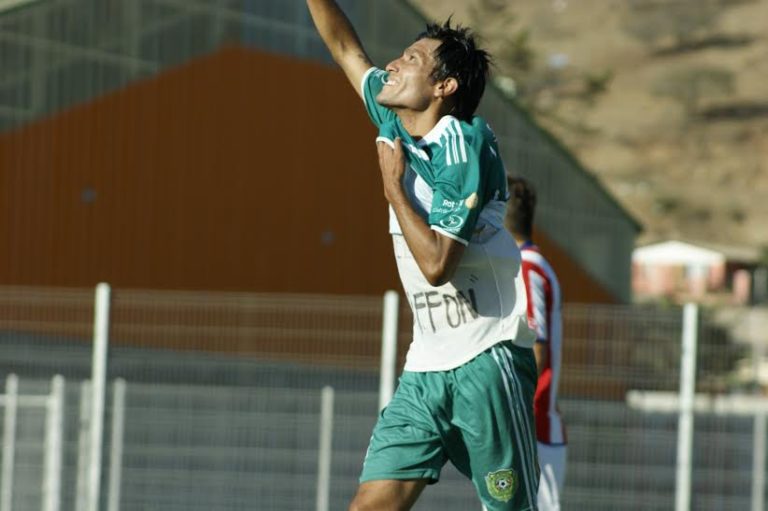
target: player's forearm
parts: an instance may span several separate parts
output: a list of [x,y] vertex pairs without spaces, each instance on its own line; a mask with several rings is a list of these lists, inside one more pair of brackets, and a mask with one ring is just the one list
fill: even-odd
[[450,281],[456,269],[459,258],[454,255],[442,245],[451,241],[430,228],[416,212],[401,189],[386,195],[396,215],[406,242],[423,275],[432,286],[440,286]]
[[347,55],[352,54],[367,59],[362,45],[350,21],[343,12],[333,0],[307,0],[307,4],[318,32],[336,62],[342,65]]

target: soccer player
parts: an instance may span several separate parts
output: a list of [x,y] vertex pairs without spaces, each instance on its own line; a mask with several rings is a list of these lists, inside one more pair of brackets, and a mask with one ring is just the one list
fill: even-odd
[[483,504],[491,511],[534,511],[539,477],[532,408],[537,376],[532,348],[536,336],[527,325],[525,292],[520,271],[520,252],[511,234],[504,227],[506,176],[495,138],[484,120],[473,115],[484,91],[489,62],[487,53],[477,47],[469,31],[449,24],[432,25],[383,70],[372,65],[347,18],[333,0],[306,0],[320,36],[364,102],[366,110],[379,131],[377,147],[384,194],[390,204],[390,228],[398,270],[414,316],[413,339],[395,395],[379,417],[372,436],[351,510],[409,510],[427,484],[436,483],[447,460],[471,479]]
[[535,189],[526,179],[511,176],[508,180],[509,195],[508,224],[522,251],[522,271],[528,298],[528,319],[538,338],[534,350],[539,375],[534,404],[538,451],[541,470],[538,499],[539,511],[555,511],[560,509],[560,497],[564,485],[567,449],[566,431],[557,406],[558,383],[560,378],[562,333],[560,286],[555,272],[532,240],[533,225],[536,203]]

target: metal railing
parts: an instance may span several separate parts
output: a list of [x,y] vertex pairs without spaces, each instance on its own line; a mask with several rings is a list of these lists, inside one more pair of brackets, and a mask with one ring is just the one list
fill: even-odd
[[[370,433],[379,411],[382,358],[383,305],[381,297],[362,297],[114,290],[111,302],[111,335],[106,377],[103,423],[105,455],[101,456],[100,508],[185,510],[253,508],[272,510],[343,508],[352,497]],[[766,400],[737,378],[737,364],[752,355],[708,319],[707,310],[688,324],[696,327],[694,364],[681,374],[681,359],[694,351],[682,348],[684,318],[681,309],[567,304],[564,308],[564,345],[560,403],[569,437],[568,467],[563,502],[573,510],[651,509],[676,510],[763,509],[764,493]],[[60,509],[86,509],[88,471],[83,470],[92,437],[82,436],[93,424],[92,390],[76,384],[92,377],[92,335],[77,324],[93,324],[95,306],[80,298],[91,290],[0,288],[0,371],[20,375],[18,395],[45,394],[51,373],[67,377],[61,434]],[[15,460],[3,464],[13,468],[13,510],[40,509],[44,474],[52,474],[39,440],[44,434],[45,414],[31,413],[17,416]],[[448,465],[438,486],[428,488],[416,509],[478,509],[472,485]],[[399,303],[397,358],[399,368],[409,339],[410,312]],[[680,400],[680,386],[694,373],[697,379]],[[117,377],[127,382],[121,399],[113,382]],[[333,388],[333,413],[329,415],[328,388]]]

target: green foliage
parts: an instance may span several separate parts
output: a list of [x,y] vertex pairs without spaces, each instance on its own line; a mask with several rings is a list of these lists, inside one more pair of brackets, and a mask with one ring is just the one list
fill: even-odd
[[732,207],[728,212],[728,216],[733,222],[741,224],[747,219],[747,215],[743,208],[739,207]]
[[701,308],[698,336],[697,373],[697,389],[702,392],[711,392],[720,393],[734,390],[731,376],[737,366],[738,361],[749,356],[749,347],[735,342],[729,329],[718,323],[714,318],[716,309],[708,308]]
[[711,208],[701,207],[692,209],[689,213],[689,215],[693,220],[704,223],[711,221],[713,214]]
[[594,101],[596,97],[601,95],[608,91],[609,85],[615,75],[612,69],[606,69],[601,71],[594,71],[586,72],[583,76],[583,82],[584,90],[583,95],[586,100],[590,102]]
[[702,100],[708,97],[730,94],[734,88],[734,77],[732,72],[726,69],[712,66],[701,66],[693,67],[676,68],[659,77],[652,86],[652,93],[659,96],[672,98],[682,106],[687,117],[690,118],[696,114]]
[[472,9],[490,13],[500,13],[506,10],[508,6],[507,0],[479,0],[477,6],[473,6]]
[[718,20],[725,8],[719,0],[668,0],[653,3],[643,2],[635,2],[627,12],[623,27],[628,34],[649,46],[657,46],[665,44],[683,46],[711,33],[716,26]]
[[535,60],[535,54],[530,41],[530,32],[526,29],[515,32],[511,32],[503,37],[502,48],[498,53],[497,58],[501,64],[511,72],[521,72],[525,73],[529,72],[533,69]]
[[493,42],[493,51],[495,58],[497,85],[509,95],[515,96],[521,104],[540,113],[555,114],[563,99],[576,100],[589,107],[593,105],[597,97],[606,92],[613,77],[613,70],[579,70],[565,64],[562,68],[549,66],[541,62],[533,42],[530,30],[526,27],[518,27],[518,17],[513,10],[514,4],[505,0],[478,0],[469,10],[469,20],[472,26],[477,27],[484,39]]
[[662,214],[666,214],[674,212],[680,208],[681,204],[679,198],[671,196],[662,196],[656,198],[654,202],[654,207],[657,213]]
[[768,244],[765,244],[761,246],[760,250],[760,254],[759,265],[768,268]]
[[530,72],[536,56],[531,44],[529,29],[523,28],[516,28],[517,16],[510,8],[509,2],[503,0],[481,0],[469,9],[469,17],[471,26],[476,27],[481,31],[485,39],[494,41],[498,49],[494,52],[495,62],[502,75],[518,74]]

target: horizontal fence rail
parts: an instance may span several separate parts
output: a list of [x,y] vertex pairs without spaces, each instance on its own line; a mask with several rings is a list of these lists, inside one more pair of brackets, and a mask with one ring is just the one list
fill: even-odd
[[[381,297],[112,290],[103,431],[105,441],[100,482],[102,501],[117,509],[199,510],[255,508],[273,510],[344,509],[353,495],[372,428],[379,410],[384,301]],[[566,424],[569,444],[567,476],[562,501],[570,510],[673,510],[676,490],[682,310],[678,308],[566,304],[563,310],[564,336],[560,407]],[[67,381],[62,402],[60,510],[79,510],[86,479],[83,470],[91,396],[90,386],[79,383],[90,379],[94,306],[92,290],[0,287],[0,367],[3,375],[18,374],[18,397],[48,394],[52,374],[61,374]],[[690,510],[751,509],[757,467],[765,468],[764,454],[753,448],[766,432],[762,422],[768,403],[740,378],[738,369],[752,355],[702,313],[698,321],[697,375],[693,406]],[[44,447],[46,412],[19,407],[14,420],[13,511],[40,509],[40,484],[46,473]],[[448,465],[439,485],[428,487],[415,509],[465,510],[478,508],[472,485]],[[398,306],[396,365],[400,373],[410,338],[411,319],[407,303]]]

